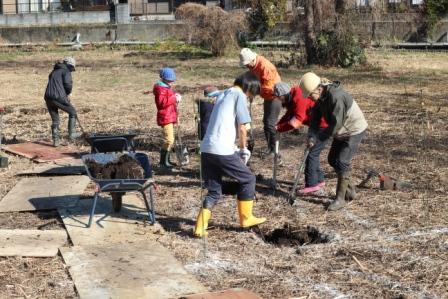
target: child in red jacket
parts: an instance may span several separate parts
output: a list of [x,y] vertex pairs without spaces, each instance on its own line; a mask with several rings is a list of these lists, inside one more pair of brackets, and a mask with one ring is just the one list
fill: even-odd
[[160,152],[160,167],[170,168],[176,166],[170,160],[170,155],[174,142],[174,124],[177,123],[177,105],[181,100],[181,96],[172,89],[172,85],[176,78],[175,71],[171,68],[165,67],[160,70],[160,80],[153,86],[153,93],[155,97],[155,103],[158,111],[157,114],[157,124],[162,127],[163,130],[164,142]]
[[[287,83],[279,82],[274,87],[274,96],[282,101],[283,106],[287,108],[287,111],[277,124],[276,129],[280,133],[299,128],[302,125],[309,125],[312,115],[312,109],[315,105],[315,102],[308,98],[302,97],[302,90],[298,87],[290,88]],[[298,191],[299,194],[305,194],[317,191],[325,185],[323,172],[320,168],[320,152],[325,148],[326,141],[317,143],[310,149],[305,165],[305,187]],[[320,128],[322,129],[328,126],[323,117],[320,121]]]

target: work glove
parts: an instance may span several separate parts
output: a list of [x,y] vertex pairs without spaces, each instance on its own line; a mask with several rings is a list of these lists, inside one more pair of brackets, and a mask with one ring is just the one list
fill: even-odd
[[307,141],[307,148],[312,148],[315,144],[315,139],[311,137],[309,137]]
[[182,96],[180,94],[176,93],[175,95],[176,99],[176,104],[179,104],[182,100]]
[[251,156],[251,153],[246,147],[239,150],[239,155],[242,160],[244,163],[244,165],[245,163],[246,165],[249,160]]

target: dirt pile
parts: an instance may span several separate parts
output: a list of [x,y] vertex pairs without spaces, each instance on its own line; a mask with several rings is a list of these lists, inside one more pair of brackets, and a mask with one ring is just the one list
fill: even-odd
[[93,160],[87,160],[86,164],[91,174],[94,178],[101,179],[144,179],[144,171],[139,162],[135,159],[128,155],[122,155],[116,160],[103,165]]

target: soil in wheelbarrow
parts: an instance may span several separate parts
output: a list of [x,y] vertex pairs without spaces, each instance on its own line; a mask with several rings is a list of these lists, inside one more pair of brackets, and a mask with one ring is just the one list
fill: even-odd
[[86,164],[92,176],[97,179],[144,179],[144,171],[140,164],[137,160],[130,156],[126,155],[122,155],[116,160],[108,163],[104,165],[100,164],[93,160],[87,160]]

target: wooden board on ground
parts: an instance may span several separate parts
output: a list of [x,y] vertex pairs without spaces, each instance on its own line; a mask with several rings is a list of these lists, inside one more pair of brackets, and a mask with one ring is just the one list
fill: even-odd
[[87,173],[85,167],[80,159],[75,159],[73,160],[69,160],[62,162],[39,164],[18,173],[16,175],[20,176],[41,175],[39,176],[60,175],[82,175]]
[[236,288],[235,289],[231,289],[223,291],[216,292],[212,292],[182,296],[181,299],[263,299],[262,297],[246,289]]
[[80,298],[152,298],[156,299],[177,298],[181,295],[207,291],[192,275],[187,273],[179,262],[163,247],[155,241],[141,239],[139,242],[127,243],[77,246],[60,248],[61,253],[65,262],[69,267],[69,271],[73,279]]
[[56,256],[58,252],[58,248],[65,245],[67,241],[67,234],[65,230],[6,230],[2,229],[0,232],[0,256],[11,256],[34,257],[49,257]]
[[0,212],[27,211],[55,209],[65,207],[75,206],[80,196],[84,191],[91,180],[86,176],[61,176],[59,177],[42,177],[24,178],[17,183],[0,202]]
[[163,231],[157,223],[153,227],[149,223],[149,219],[147,211],[143,202],[135,193],[128,193],[123,198],[123,206],[120,212],[113,213],[111,198],[105,192],[97,203],[94,219],[90,228],[86,227],[89,219],[91,207],[93,203],[93,199],[81,199],[76,207],[58,209],[59,213],[63,221],[69,235],[74,245],[82,245],[107,244],[125,242],[132,242],[157,236],[152,234]]
[[50,142],[42,141],[37,141],[35,142],[21,143],[15,144],[11,144],[3,146],[3,150],[8,152],[28,158],[34,161],[39,163],[52,161],[59,160],[68,160],[77,158],[81,157],[78,149],[70,146],[64,146],[54,147]]

